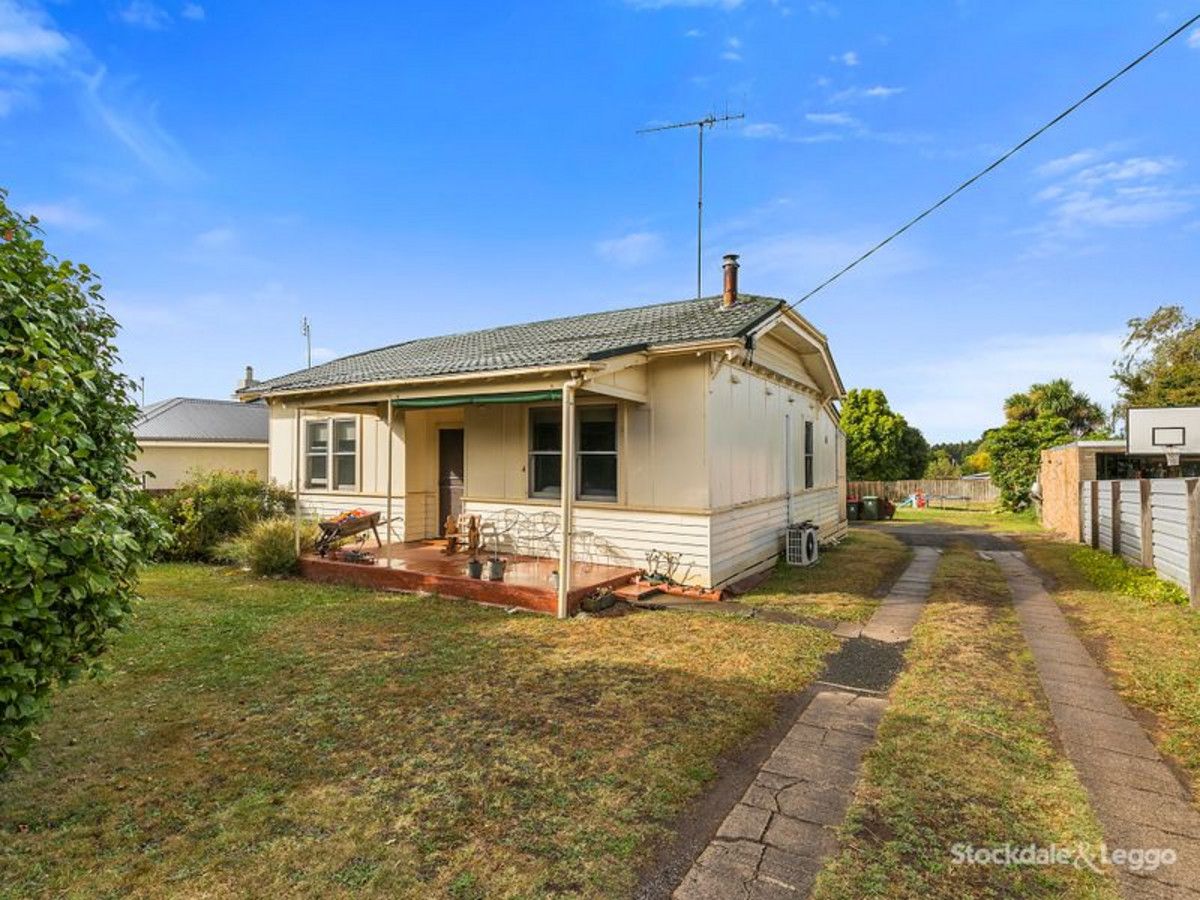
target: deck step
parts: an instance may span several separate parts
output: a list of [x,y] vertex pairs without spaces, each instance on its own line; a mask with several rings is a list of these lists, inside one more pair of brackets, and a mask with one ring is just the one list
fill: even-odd
[[613,594],[620,598],[629,601],[637,601],[662,592],[659,585],[638,581],[634,581],[613,590]]

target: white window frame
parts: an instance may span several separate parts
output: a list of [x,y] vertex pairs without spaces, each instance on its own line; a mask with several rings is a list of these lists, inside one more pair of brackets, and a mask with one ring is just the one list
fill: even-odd
[[[620,458],[621,454],[620,407],[615,404],[585,404],[576,407],[575,428],[575,496],[576,500],[612,503],[618,502],[620,494]],[[614,449],[610,451],[585,451],[581,449],[581,418],[578,413],[584,410],[612,410],[614,426]],[[558,469],[561,473],[561,438],[559,450],[533,450],[533,418],[539,413],[549,413],[557,418],[559,432],[561,435],[561,407],[530,407],[527,419],[527,496],[533,499],[559,499],[561,495],[561,483],[557,491],[534,491],[534,461],[536,457],[555,457],[558,461]],[[582,493],[582,458],[589,457],[612,456],[617,465],[612,495],[586,494]]]
[[815,422],[804,418],[802,432],[804,470],[803,475],[805,489],[809,490],[815,487],[816,462],[815,455],[816,438],[815,429]]
[[[306,419],[304,431],[304,483],[305,489],[355,493],[359,491],[359,449],[361,445],[361,439],[358,418],[340,416],[336,417]],[[311,430],[314,425],[325,425],[327,437],[324,455],[326,464],[326,475],[322,483],[314,482],[311,472],[310,460],[321,455],[311,450]],[[336,451],[336,426],[349,422],[353,431],[354,447],[352,451]],[[336,478],[338,458],[353,457],[354,482],[347,485],[339,485]]]

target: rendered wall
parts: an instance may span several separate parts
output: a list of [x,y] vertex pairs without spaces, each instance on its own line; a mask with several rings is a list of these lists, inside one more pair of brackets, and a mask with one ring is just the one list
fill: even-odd
[[175,488],[192,470],[205,471],[222,470],[251,472],[266,478],[268,471],[268,450],[266,446],[246,447],[230,447],[218,445],[162,446],[146,443],[139,446],[139,451],[134,464],[134,469],[143,479],[144,486],[151,491]]

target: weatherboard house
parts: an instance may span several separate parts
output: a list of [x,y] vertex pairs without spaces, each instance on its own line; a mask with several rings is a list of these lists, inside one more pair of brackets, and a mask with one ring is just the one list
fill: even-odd
[[[301,515],[325,518],[353,508],[381,512],[385,545],[372,572],[345,563],[348,581],[412,588],[415,568],[459,575],[464,563],[434,557],[420,545],[442,535],[447,520],[477,514],[500,550],[536,555],[552,565],[538,598],[499,599],[566,615],[598,571],[624,573],[647,568],[648,559],[668,560],[673,580],[703,588],[722,588],[773,565],[781,553],[787,524],[809,520],[819,525],[822,541],[840,535],[845,527],[845,444],[835,403],[845,392],[824,335],[781,300],[739,293],[737,256],[726,256],[722,296],[650,305],[409,341],[345,357],[242,388],[242,400],[265,400],[269,410],[269,475],[295,492]],[[457,593],[486,601],[489,582]]]

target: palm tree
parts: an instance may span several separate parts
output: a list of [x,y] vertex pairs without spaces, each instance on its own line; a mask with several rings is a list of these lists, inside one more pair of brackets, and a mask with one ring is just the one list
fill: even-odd
[[1105,426],[1106,416],[1103,408],[1085,394],[1076,390],[1068,379],[1059,378],[1045,383],[1036,383],[1026,391],[1011,395],[1004,403],[1005,417],[1010,421],[1028,421],[1042,418],[1057,417],[1065,420],[1071,433],[1078,437],[1100,430]]

